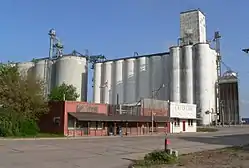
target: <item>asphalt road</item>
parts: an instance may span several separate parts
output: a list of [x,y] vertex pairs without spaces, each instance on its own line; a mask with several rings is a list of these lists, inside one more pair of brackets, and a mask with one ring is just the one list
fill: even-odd
[[[110,137],[92,138],[70,139],[42,140],[0,140],[0,167],[3,168],[80,168],[126,168],[132,159],[137,159],[143,157],[144,154],[156,149],[163,149],[165,136],[141,136],[139,137]],[[241,128],[241,127],[222,128],[220,132],[210,133],[193,133],[169,135],[170,143],[171,141],[170,147],[179,151],[179,153],[185,153],[209,149],[221,148],[226,146],[239,145],[248,143],[249,138],[248,127]]]

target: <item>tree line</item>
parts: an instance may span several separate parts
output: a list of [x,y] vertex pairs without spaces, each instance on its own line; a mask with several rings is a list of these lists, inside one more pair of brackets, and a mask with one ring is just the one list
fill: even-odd
[[36,136],[40,131],[37,123],[38,123],[41,116],[47,114],[49,111],[49,101],[61,101],[68,100],[72,101],[76,100],[79,96],[76,91],[76,88],[72,85],[68,85],[64,83],[62,85],[54,87],[48,97],[44,95],[44,89],[45,84],[43,80],[39,80],[32,75],[24,75],[19,72],[16,66],[12,66],[11,64],[0,64],[0,137],[15,136]]

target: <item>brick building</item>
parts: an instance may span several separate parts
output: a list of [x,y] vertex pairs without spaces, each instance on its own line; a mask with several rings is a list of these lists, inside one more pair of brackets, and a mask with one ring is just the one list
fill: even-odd
[[56,133],[60,133],[66,136],[96,136],[121,135],[140,135],[149,134],[153,131],[155,133],[162,133],[170,131],[170,122],[168,114],[168,110],[167,106],[168,104],[164,101],[153,100],[154,102],[148,99],[145,99],[135,104],[123,105],[118,105],[98,104],[92,103],[71,101],[57,102],[51,102],[50,105],[51,105],[50,112],[42,117],[39,123],[40,128],[42,132]]

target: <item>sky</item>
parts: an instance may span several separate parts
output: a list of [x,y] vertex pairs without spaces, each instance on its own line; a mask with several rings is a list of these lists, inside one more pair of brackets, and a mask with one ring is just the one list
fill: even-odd
[[[62,40],[65,48],[64,52],[68,53],[75,49],[83,54],[87,48],[90,54],[103,54],[109,59],[130,56],[137,51],[140,55],[168,51],[169,46],[176,44],[180,33],[180,12],[192,9],[200,8],[206,14],[207,38],[211,40],[215,31],[219,30],[222,36],[221,43],[221,52],[223,61],[233,70],[239,73],[240,101],[241,115],[244,117],[249,117],[249,92],[248,88],[249,80],[249,57],[240,50],[249,47],[249,35],[248,31],[249,25],[248,19],[249,13],[248,7],[249,1],[245,0],[233,1],[235,0],[128,0],[42,0],[38,1],[30,0],[1,0],[0,11],[0,61],[4,62],[8,61],[28,61],[34,58],[44,57],[48,56],[49,46],[48,30],[55,27],[58,37]],[[90,82],[89,85],[89,98],[92,99],[92,90]],[[93,76],[89,74],[89,79]]]

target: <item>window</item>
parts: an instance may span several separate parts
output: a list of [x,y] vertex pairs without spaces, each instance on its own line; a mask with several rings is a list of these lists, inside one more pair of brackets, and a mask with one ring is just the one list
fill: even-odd
[[189,119],[188,122],[188,126],[193,126],[193,120]]
[[176,126],[180,126],[180,119],[176,119],[174,125]]
[[103,129],[102,124],[102,122],[99,122],[94,121],[90,122],[90,129],[100,129],[98,130]]
[[161,123],[157,123],[157,127],[159,128],[163,128],[167,127],[166,124],[168,123],[159,122]]

